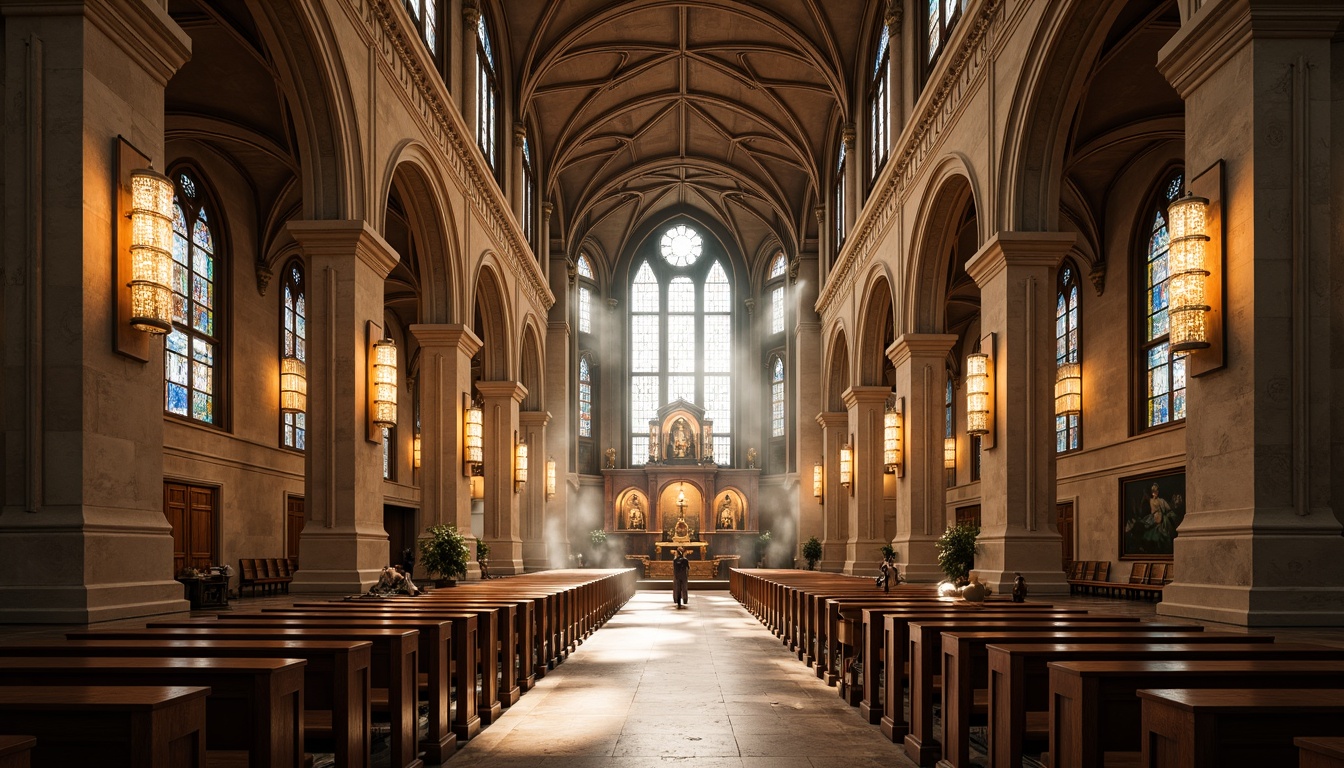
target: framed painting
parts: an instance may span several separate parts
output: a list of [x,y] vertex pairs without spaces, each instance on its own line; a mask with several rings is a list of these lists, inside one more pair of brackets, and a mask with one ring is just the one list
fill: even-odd
[[1172,560],[1173,544],[1177,529],[1185,514],[1185,472],[1184,467],[1122,478],[1120,482],[1120,560]]

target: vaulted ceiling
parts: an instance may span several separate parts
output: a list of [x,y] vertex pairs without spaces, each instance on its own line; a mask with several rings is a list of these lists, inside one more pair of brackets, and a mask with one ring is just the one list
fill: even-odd
[[864,79],[859,59],[871,56],[885,0],[679,0],[507,0],[498,23],[515,67],[517,94],[541,163],[542,200],[552,201],[551,234],[611,265],[634,247],[643,231],[678,212],[693,211],[714,221],[748,262],[766,258],[781,247],[792,256],[818,232],[813,210],[827,184],[843,115],[854,114],[852,83]]

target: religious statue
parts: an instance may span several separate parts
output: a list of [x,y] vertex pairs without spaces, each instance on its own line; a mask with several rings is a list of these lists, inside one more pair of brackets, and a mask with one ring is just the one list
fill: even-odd
[[735,529],[735,518],[732,507],[732,502],[729,495],[725,494],[719,509],[719,529],[730,530]]
[[747,468],[755,468],[755,462],[757,454],[757,450],[753,447],[748,449],[746,454],[747,464]]
[[638,494],[631,497],[631,507],[628,514],[628,521],[627,528],[633,530],[643,530],[646,526],[646,520]]
[[1012,602],[1019,603],[1024,602],[1027,594],[1028,590],[1024,577],[1019,573],[1015,573],[1014,583],[1012,590]]
[[690,529],[683,516],[679,517],[674,526],[673,531],[672,541],[678,543],[690,542]]
[[613,447],[608,447],[605,452],[605,457],[606,461],[605,468],[615,468],[616,464],[616,449]]
[[686,458],[693,455],[690,432],[685,420],[680,418],[673,423],[670,438],[670,456],[676,458]]

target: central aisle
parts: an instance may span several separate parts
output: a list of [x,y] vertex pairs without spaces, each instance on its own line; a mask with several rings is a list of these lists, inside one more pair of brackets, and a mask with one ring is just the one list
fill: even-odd
[[773,636],[725,592],[692,592],[689,608],[676,610],[668,592],[642,592],[505,714],[459,751],[446,765],[503,768],[541,765],[574,768],[620,768],[667,764],[701,768],[837,768],[913,766],[897,746],[883,739],[877,727],[868,725]]

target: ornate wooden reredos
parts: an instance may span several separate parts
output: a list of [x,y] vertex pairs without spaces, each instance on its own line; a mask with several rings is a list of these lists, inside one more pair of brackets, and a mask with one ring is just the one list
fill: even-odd
[[657,412],[656,417],[649,422],[649,463],[694,464],[714,464],[712,420],[706,418],[702,407],[680,398],[661,407]]

